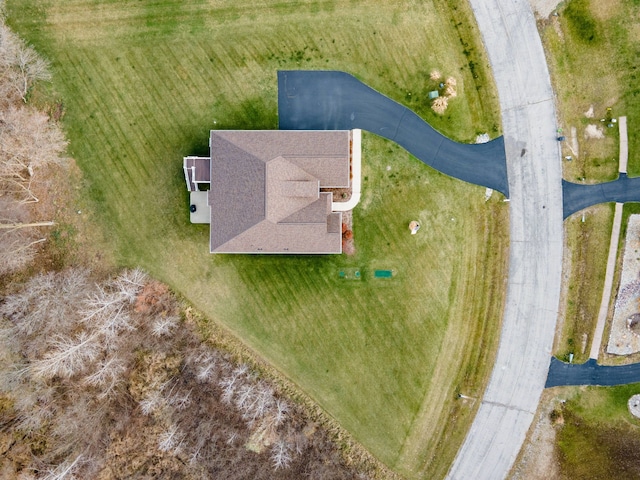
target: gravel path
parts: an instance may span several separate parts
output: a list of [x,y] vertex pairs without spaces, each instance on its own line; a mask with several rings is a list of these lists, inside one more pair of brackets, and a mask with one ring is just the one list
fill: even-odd
[[[607,347],[607,353],[619,355],[628,355],[640,351],[640,336],[637,323],[639,319],[640,281],[639,277],[640,267],[640,215],[631,215],[628,220],[624,249],[621,275],[611,326],[610,335]],[[632,319],[634,326],[632,330],[629,320]],[[592,351],[591,358],[597,358]],[[607,277],[609,273],[609,266],[607,266]],[[605,304],[608,312],[609,303]],[[616,220],[614,220],[614,230],[616,227]],[[604,309],[604,303],[600,309]],[[612,235],[612,246],[614,240]],[[600,328],[600,318],[598,326]]]

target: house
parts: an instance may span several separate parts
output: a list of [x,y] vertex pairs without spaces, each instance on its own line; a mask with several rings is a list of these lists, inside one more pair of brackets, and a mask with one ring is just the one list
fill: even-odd
[[[333,202],[331,189],[351,187],[351,163],[353,152],[353,131],[328,131],[280,130],[258,131],[236,130],[213,130],[210,137],[210,157],[185,157],[183,164],[185,179],[191,200],[191,223],[210,223],[210,253],[326,254],[342,252],[342,214],[339,203]],[[359,130],[357,148],[358,161],[360,153]]]

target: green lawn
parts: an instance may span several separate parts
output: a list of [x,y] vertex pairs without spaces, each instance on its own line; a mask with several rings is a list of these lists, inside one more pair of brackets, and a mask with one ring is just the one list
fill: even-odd
[[574,353],[574,363],[582,363],[588,360],[595,330],[602,297],[613,221],[614,208],[613,204],[603,204],[591,207],[566,219],[564,224],[566,245],[567,267],[568,280],[564,286],[564,294],[566,301],[560,327],[560,334],[556,336],[554,354],[559,358],[568,362],[570,353]]
[[[189,225],[181,158],[187,154],[206,154],[209,128],[277,128],[277,69],[343,69],[414,109],[443,132],[462,140],[471,140],[479,133],[498,134],[497,104],[466,4],[449,0],[387,6],[372,0],[341,2],[229,2],[46,0],[9,0],[9,24],[53,62],[54,83],[49,91],[34,95],[35,102],[61,100],[65,107],[64,124],[71,142],[70,152],[85,174],[89,211],[106,233],[120,265],[140,265],[184,295],[214,323],[225,326],[315,400],[375,456],[410,479],[443,476],[466,431],[476,406],[455,399],[457,392],[480,397],[492,365],[502,311],[508,239],[507,208],[498,195],[484,203],[484,190],[436,173],[393,144],[366,133],[363,140],[363,199],[354,212],[355,256],[209,256],[207,226]],[[443,118],[431,113],[426,98],[431,68],[458,78],[458,95]],[[339,279],[339,269],[358,267],[364,275],[357,281]],[[375,269],[393,269],[397,274],[391,279],[373,278]],[[407,223],[416,218],[423,225],[418,235],[410,236]]]
[[[573,161],[564,163],[564,177],[571,181],[585,181],[589,183],[614,179],[617,175],[618,159],[618,128],[607,128],[610,118],[626,115],[629,123],[629,175],[640,175],[640,136],[635,134],[640,123],[640,80],[637,69],[640,64],[640,2],[636,0],[612,0],[605,2],[594,0],[572,0],[563,3],[563,7],[559,9],[560,15],[541,22],[541,31],[557,96],[560,122],[567,140],[563,145],[563,154],[574,156]],[[585,129],[589,123],[603,128],[604,139],[586,139]],[[571,150],[571,127],[577,130],[578,153]],[[588,118],[585,114],[593,105],[593,118]]]

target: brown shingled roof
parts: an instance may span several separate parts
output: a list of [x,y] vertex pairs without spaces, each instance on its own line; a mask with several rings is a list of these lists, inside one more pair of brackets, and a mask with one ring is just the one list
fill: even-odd
[[350,131],[289,131],[273,130],[269,131],[211,131],[211,186],[208,196],[211,213],[210,249],[212,253],[341,253],[341,213],[331,212],[331,194],[320,192],[320,187],[349,187]]
[[208,203],[211,209],[210,247],[212,252],[243,232],[265,219],[265,186],[266,182],[265,163],[247,152],[222,138],[217,137],[211,146],[211,186],[208,196]]

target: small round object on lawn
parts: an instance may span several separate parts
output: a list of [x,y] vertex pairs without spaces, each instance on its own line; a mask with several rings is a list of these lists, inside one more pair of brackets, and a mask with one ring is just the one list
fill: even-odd
[[631,397],[628,401],[628,408],[631,414],[637,418],[640,418],[640,394],[636,394]]

